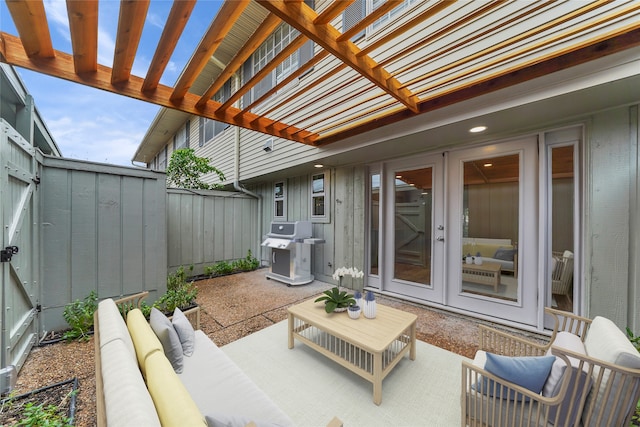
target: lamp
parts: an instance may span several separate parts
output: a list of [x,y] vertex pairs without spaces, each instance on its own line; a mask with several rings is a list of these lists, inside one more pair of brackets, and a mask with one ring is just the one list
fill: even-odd
[[267,153],[271,152],[273,149],[273,139],[271,138],[264,142],[263,150]]

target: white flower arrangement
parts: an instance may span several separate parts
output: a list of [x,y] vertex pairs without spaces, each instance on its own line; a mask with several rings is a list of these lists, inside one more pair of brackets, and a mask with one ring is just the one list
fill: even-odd
[[335,270],[333,276],[332,276],[334,280],[339,280],[344,276],[349,275],[355,278],[363,278],[364,276],[364,272],[352,267],[348,268],[346,267],[342,267]]

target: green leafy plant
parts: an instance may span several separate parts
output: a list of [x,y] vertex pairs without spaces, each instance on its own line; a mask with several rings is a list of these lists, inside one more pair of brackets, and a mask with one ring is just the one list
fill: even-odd
[[202,176],[211,173],[215,173],[220,181],[224,181],[225,177],[223,172],[210,164],[210,159],[196,156],[194,150],[189,148],[182,148],[173,152],[166,170],[167,176],[167,185],[180,188],[195,189],[214,189],[221,188],[222,184],[208,184],[201,180]]
[[93,316],[97,308],[97,295],[95,291],[91,291],[87,297],[83,301],[77,300],[66,305],[63,312],[63,316],[66,322],[71,326],[70,330],[64,332],[63,338],[68,341],[77,339],[83,341],[88,340],[94,323]]
[[[152,305],[166,313],[172,313],[176,307],[183,309],[194,305],[198,290],[193,281],[188,282],[186,273],[183,266],[180,266],[174,274],[170,274],[167,278],[167,292]],[[189,270],[194,270],[192,265]],[[142,310],[144,315],[146,310]]]
[[21,419],[16,426],[35,427],[47,427],[71,425],[71,419],[61,414],[58,406],[50,405],[44,406],[42,403],[38,405],[32,402],[28,402],[24,406]]
[[335,287],[330,290],[324,291],[322,296],[316,299],[315,302],[325,301],[325,311],[330,314],[338,308],[346,308],[356,303],[355,299],[354,299],[352,294],[349,294],[345,291],[340,291],[338,287]]
[[253,257],[251,250],[248,250],[247,255],[244,259],[239,259],[241,260],[234,261],[233,266],[236,271],[251,271],[256,270],[259,266],[259,260]]
[[246,257],[232,262],[225,261],[221,261],[212,266],[208,266],[204,268],[204,274],[210,276],[220,276],[239,272],[252,271],[257,269],[260,264],[259,260],[253,256],[251,250],[248,250]]

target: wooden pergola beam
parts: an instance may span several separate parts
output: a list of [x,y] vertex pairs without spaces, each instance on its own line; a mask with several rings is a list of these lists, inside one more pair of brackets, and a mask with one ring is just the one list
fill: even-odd
[[75,70],[77,74],[89,73],[97,71],[98,22],[98,0],[85,0],[79,1],[71,0],[67,0],[67,9]]
[[318,15],[314,21],[314,23],[319,25],[323,24],[327,24],[333,19],[349,7],[353,3],[357,0],[343,0],[341,1],[334,1],[328,6]]
[[196,106],[200,96],[189,93],[176,102],[169,99],[173,88],[161,85],[153,92],[142,92],[143,79],[132,75],[128,81],[115,85],[111,84],[112,69],[102,65],[98,65],[96,71],[92,73],[76,74],[73,56],[56,50],[54,58],[28,58],[19,38],[0,31],[0,40],[4,46],[4,59],[9,64],[110,92],[173,109],[223,122],[279,137],[313,145],[318,136],[310,132],[251,113],[240,114],[240,110],[236,108],[230,108],[223,112],[217,112],[220,104],[213,101],[209,102],[201,109]]
[[329,24],[313,24],[318,15],[303,2],[287,2],[280,0],[255,0],[269,11],[275,14],[342,61],[380,88],[396,99],[414,113],[418,112],[416,97],[406,87],[402,87],[401,83],[387,72],[383,67],[379,67],[375,61],[367,55],[359,55],[360,50],[355,44],[348,40],[338,41],[341,33]]
[[120,8],[113,64],[113,73],[111,79],[112,83],[117,83],[125,81],[129,78],[140,40],[149,5],[150,0],[141,0],[133,1],[129,0],[120,2]]
[[221,6],[216,16],[192,56],[183,73],[180,77],[171,96],[171,101],[178,101],[185,96],[191,86],[228,33],[244,10],[249,4],[250,0],[236,0],[232,1],[225,1]]
[[42,0],[7,0],[6,3],[26,52],[29,57],[52,58],[54,54],[48,23],[45,12],[44,5]]
[[196,0],[181,0],[174,1],[152,60],[148,69],[143,85],[142,90],[146,92],[156,89],[164,71],[175,49],[179,39],[182,34],[196,3]]

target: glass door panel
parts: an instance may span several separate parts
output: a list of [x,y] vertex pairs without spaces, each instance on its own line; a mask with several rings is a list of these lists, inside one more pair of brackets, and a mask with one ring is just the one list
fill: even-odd
[[551,273],[552,307],[566,311],[573,312],[574,289],[573,285],[574,271],[574,218],[575,192],[574,163],[575,149],[573,145],[558,147],[551,147],[550,151],[551,175],[551,208],[550,216],[551,220],[549,225],[550,233],[551,252],[550,256],[551,264],[549,269]]
[[517,258],[517,244],[519,233],[519,205],[520,157],[518,153],[506,156],[470,160],[463,163],[463,206],[461,268],[462,288],[463,292],[512,301],[518,301]]
[[394,279],[427,285],[431,283],[431,256],[432,192],[433,169],[429,167],[420,169],[397,171],[395,178],[395,209],[394,270]]
[[444,295],[444,253],[445,249],[444,204],[444,155],[418,156],[408,160],[390,162],[382,171],[383,219],[380,224],[383,231],[384,241],[380,246],[380,269],[379,279],[383,290],[412,298],[433,302],[442,303]]

